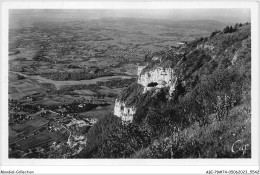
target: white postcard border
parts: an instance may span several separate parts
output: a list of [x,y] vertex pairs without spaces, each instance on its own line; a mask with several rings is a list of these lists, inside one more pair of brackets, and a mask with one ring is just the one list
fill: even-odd
[[[2,21],[1,33],[2,37],[1,70],[1,147],[1,161],[2,165],[72,165],[91,165],[95,166],[104,165],[133,165],[137,166],[142,165],[183,165],[187,166],[196,165],[239,165],[244,166],[255,165],[259,165],[259,99],[259,31],[259,4],[256,2],[190,2],[106,2],[64,2],[43,2],[34,2],[19,1],[15,2],[2,2],[2,16],[1,23]],[[252,38],[252,159],[169,159],[165,160],[159,159],[9,159],[8,156],[8,10],[11,9],[174,9],[177,8],[251,8]]]

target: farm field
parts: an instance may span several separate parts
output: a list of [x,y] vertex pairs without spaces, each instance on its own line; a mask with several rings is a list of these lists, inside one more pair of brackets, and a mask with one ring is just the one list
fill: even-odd
[[[183,22],[153,19],[121,18],[107,18],[83,19],[81,17],[69,18],[65,15],[62,23],[55,17],[46,16],[41,19],[34,16],[10,16],[9,43],[9,133],[10,158],[47,157],[54,155],[58,158],[75,155],[85,146],[86,137],[88,129],[105,116],[105,114],[112,111],[117,97],[124,89],[137,80],[137,68],[144,60],[146,55],[165,48],[175,48],[179,42],[185,43],[194,39],[208,35],[217,28],[221,29],[226,24],[221,22],[197,21]],[[16,24],[17,20],[23,20],[22,24]],[[68,139],[78,137],[83,139],[79,140]],[[63,150],[70,152],[64,154]]]
[[80,113],[79,112],[79,117],[82,118],[95,118],[100,119],[98,118],[102,117],[108,112],[113,110],[113,106],[108,106],[104,107],[98,107],[88,112]]
[[60,136],[54,133],[51,133],[46,131],[34,136],[32,136],[30,137],[25,140],[22,140],[16,143],[19,144],[23,150],[26,150],[38,147],[47,147],[55,141],[59,140],[60,138]]

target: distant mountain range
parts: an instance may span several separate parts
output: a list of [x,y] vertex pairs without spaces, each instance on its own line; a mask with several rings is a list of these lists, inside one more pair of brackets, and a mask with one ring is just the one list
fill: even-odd
[[197,26],[206,27],[209,29],[219,27],[217,28],[221,28],[225,25],[230,25],[237,22],[250,22],[250,14],[248,10],[242,9],[211,9],[189,10],[182,10],[178,9],[170,10],[96,10],[92,9],[84,10],[65,10],[57,9],[59,10],[51,9],[31,9],[29,10],[26,9],[22,10],[10,10],[10,14],[9,18],[10,28],[15,28],[19,27],[28,26],[35,22],[51,22],[64,20],[65,21],[70,21],[74,20],[87,21],[94,19],[100,19],[104,18],[116,20],[121,19],[119,18],[129,21],[136,22],[138,21],[155,23],[167,23],[176,25],[177,24],[187,25],[187,27],[191,27],[194,23]]

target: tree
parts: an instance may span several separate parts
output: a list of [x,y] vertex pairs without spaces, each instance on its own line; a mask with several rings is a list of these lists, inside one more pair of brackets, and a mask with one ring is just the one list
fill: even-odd
[[230,30],[229,26],[226,26],[223,30],[224,33],[229,33]]
[[212,37],[216,35],[216,34],[220,32],[219,30],[215,30],[214,33],[213,31],[210,37]]
[[234,31],[234,30],[232,26],[231,25],[229,29],[229,33],[235,32]]

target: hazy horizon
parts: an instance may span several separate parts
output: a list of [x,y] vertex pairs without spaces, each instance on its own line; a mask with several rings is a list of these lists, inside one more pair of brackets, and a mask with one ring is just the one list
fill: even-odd
[[230,24],[250,22],[251,20],[250,9],[211,9],[207,8],[208,9],[146,9],[137,9],[139,10],[131,9],[107,9],[103,10],[91,9],[81,9],[77,10],[73,9],[66,10],[60,9],[17,9],[9,11],[9,15],[10,27],[11,27],[29,24],[39,20],[39,21],[60,20],[64,19],[65,20],[88,20],[104,18],[144,18],[148,19],[169,20],[173,21],[200,20],[212,20]]

